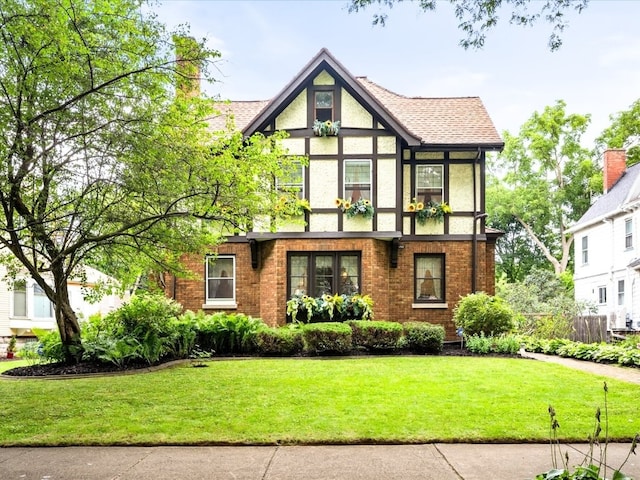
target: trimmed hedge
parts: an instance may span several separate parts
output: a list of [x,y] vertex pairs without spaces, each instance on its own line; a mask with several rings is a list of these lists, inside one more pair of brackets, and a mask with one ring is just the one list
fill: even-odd
[[372,321],[354,320],[346,322],[352,328],[352,341],[355,348],[362,347],[370,351],[376,352],[397,350],[402,345],[403,329],[401,323],[386,321]]
[[274,356],[293,356],[302,352],[304,347],[302,330],[284,327],[272,327],[260,329],[256,334],[255,340],[256,352],[259,355]]
[[350,352],[352,348],[352,330],[350,326],[344,323],[332,322],[316,323],[305,324],[302,329],[304,347],[307,353],[314,355],[321,354],[345,354]]
[[404,324],[404,333],[408,348],[413,351],[419,353],[440,353],[443,349],[445,334],[444,326],[436,325],[425,322],[408,322]]

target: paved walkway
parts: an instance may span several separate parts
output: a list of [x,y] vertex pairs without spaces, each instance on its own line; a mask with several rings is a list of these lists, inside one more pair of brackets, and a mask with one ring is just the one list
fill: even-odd
[[[300,446],[182,447],[98,447],[0,448],[0,480],[193,480],[197,479],[262,480],[529,480],[553,467],[549,444],[437,444],[412,445]],[[600,375],[640,384],[640,370],[536,354],[524,353],[527,357],[553,362]],[[630,444],[608,444],[606,464],[617,469],[630,452]],[[588,450],[588,445],[562,445],[562,454],[568,451],[570,467],[581,464]],[[631,477],[640,480],[640,457],[632,454],[622,470]],[[608,468],[607,477],[612,478],[613,468]]]

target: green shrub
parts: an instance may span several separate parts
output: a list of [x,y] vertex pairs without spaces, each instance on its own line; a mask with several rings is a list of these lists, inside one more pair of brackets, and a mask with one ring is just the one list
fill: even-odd
[[384,321],[351,320],[346,323],[352,328],[352,341],[354,347],[363,347],[368,350],[373,351],[392,351],[399,348],[401,339],[403,335],[403,328],[401,324],[396,322]]
[[348,324],[334,322],[328,322],[324,323],[313,323],[304,325],[302,331],[305,350],[310,354],[342,354],[350,352],[352,347],[352,331]]
[[229,314],[221,312],[211,315],[197,315],[195,319],[197,327],[196,343],[202,351],[214,353],[220,355],[250,353],[255,347],[256,333],[265,326],[264,321],[242,314]]
[[560,314],[554,315],[545,315],[535,320],[533,334],[541,338],[546,338],[550,339],[557,338],[569,338],[574,331],[573,322],[573,318]]
[[511,355],[515,355],[520,351],[521,345],[520,338],[514,335],[503,335],[495,337],[487,337],[482,333],[479,335],[474,335],[466,338],[467,349],[473,353],[486,354],[493,353]]
[[485,335],[498,335],[509,332],[513,327],[513,321],[514,315],[512,311],[504,300],[498,297],[488,295],[482,291],[477,293],[469,294],[461,298],[454,310],[454,321],[457,328],[462,328],[465,335],[469,336],[474,335],[478,335],[484,332]]
[[425,322],[408,322],[403,325],[405,340],[408,348],[414,352],[423,353],[438,353],[442,351],[445,337],[445,331],[443,326],[439,325],[435,325]]
[[56,363],[65,361],[64,351],[60,335],[57,329],[52,331],[48,331],[34,328],[33,331],[36,335],[41,345],[40,350],[42,358],[45,362],[49,362]]
[[291,356],[301,353],[304,347],[302,330],[296,328],[280,327],[272,328],[268,327],[257,330],[255,341],[256,351],[259,355],[276,356]]

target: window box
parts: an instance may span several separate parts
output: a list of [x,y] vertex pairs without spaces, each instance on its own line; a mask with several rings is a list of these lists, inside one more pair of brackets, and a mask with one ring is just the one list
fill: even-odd
[[323,137],[330,136],[337,136],[339,132],[340,128],[340,121],[335,121],[327,120],[323,122],[316,119],[313,125],[313,129],[314,135]]

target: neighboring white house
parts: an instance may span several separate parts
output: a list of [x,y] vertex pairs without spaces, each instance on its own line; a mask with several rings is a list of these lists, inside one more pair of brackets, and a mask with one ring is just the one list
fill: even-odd
[[604,193],[588,210],[569,231],[574,234],[575,263],[574,278],[576,300],[585,300],[593,302],[597,305],[599,315],[607,315],[610,330],[623,329],[640,329],[640,240],[638,228],[640,224],[640,164],[626,168],[626,154],[624,150],[607,150],[604,155]]
[[[52,330],[56,328],[53,306],[40,287],[28,276],[17,279],[12,288],[3,280],[6,272],[5,268],[0,266],[0,338],[13,336],[22,337],[33,336],[33,328]],[[105,296],[96,303],[90,303],[83,297],[83,289],[91,288],[101,282],[106,282],[112,279],[103,273],[90,267],[85,267],[86,280],[84,287],[80,279],[73,279],[68,282],[71,305],[81,321],[96,313],[105,314],[121,305],[124,300],[116,295]]]

